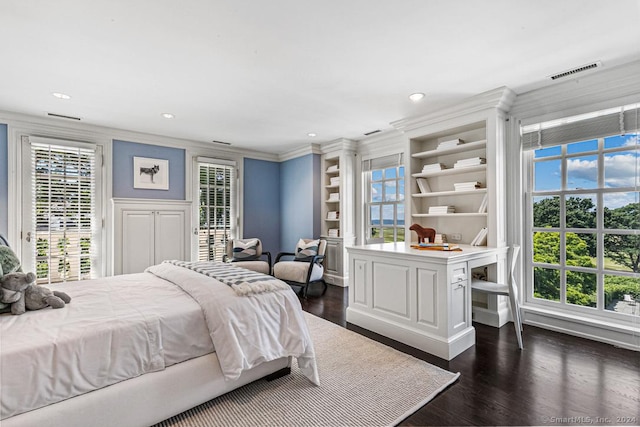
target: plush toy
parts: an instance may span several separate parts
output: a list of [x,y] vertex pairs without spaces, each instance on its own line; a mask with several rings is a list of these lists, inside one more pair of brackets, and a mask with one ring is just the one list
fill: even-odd
[[0,278],[0,302],[7,304],[12,314],[24,314],[26,306],[25,291],[37,277],[32,273],[13,272],[5,275]]
[[52,291],[45,287],[32,283],[27,286],[25,290],[25,306],[27,310],[38,310],[49,306],[55,309],[62,308],[71,301],[70,296],[63,292],[57,291]]

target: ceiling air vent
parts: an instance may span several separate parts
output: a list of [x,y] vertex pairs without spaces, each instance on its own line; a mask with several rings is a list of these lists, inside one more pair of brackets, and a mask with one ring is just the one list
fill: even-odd
[[550,75],[550,79],[555,80],[566,77],[572,76],[578,73],[584,72],[593,69],[601,67],[602,65],[600,61],[598,61],[593,63],[575,68],[570,70],[564,71],[551,76]]
[[377,133],[381,132],[381,130],[377,129],[379,130],[374,130],[363,134],[365,135],[366,136],[367,136]]
[[230,146],[231,144],[232,143],[217,140],[213,140],[212,142],[218,144]]
[[52,113],[47,113],[48,116],[53,117],[65,119],[72,120],[80,121],[81,119],[79,117],[75,117],[71,116],[63,115]]

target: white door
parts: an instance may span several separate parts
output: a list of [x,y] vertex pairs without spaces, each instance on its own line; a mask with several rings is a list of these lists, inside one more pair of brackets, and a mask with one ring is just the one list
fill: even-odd
[[21,221],[21,232],[22,238],[21,255],[23,270],[36,272],[38,283],[47,283],[87,279],[102,275],[101,257],[99,252],[101,247],[100,237],[102,228],[100,195],[102,167],[97,165],[97,160],[101,161],[101,147],[95,144],[27,136],[23,136],[21,172],[22,180],[21,198],[22,202]]
[[185,215],[184,211],[166,211],[156,211],[155,218],[155,264],[159,263],[165,260],[185,260],[185,240],[189,237],[184,234],[185,226]]

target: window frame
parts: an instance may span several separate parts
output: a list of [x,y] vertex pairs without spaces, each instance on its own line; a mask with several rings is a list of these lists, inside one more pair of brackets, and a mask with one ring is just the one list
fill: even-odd
[[[619,322],[634,322],[637,316],[606,309],[605,292],[605,276],[610,275],[640,279],[640,273],[608,269],[605,265],[604,235],[608,234],[637,235],[638,229],[616,229],[606,228],[604,222],[604,196],[613,193],[639,193],[638,185],[622,187],[607,187],[605,180],[605,156],[614,153],[635,150],[637,157],[640,153],[640,145],[605,148],[605,140],[618,135],[611,135],[598,138],[592,138],[555,145],[560,148],[560,154],[535,158],[536,150],[523,151],[524,166],[527,179],[525,185],[526,206],[525,217],[524,241],[529,249],[524,261],[525,302],[529,304],[581,315],[600,317]],[[596,263],[595,268],[567,265],[566,255],[567,247],[567,237],[568,233],[586,233],[596,235]],[[595,307],[570,303],[567,299],[567,272],[596,274],[596,303]],[[570,160],[588,156],[596,156],[597,172],[597,184],[595,188],[566,188],[569,177],[567,164]],[[568,197],[595,196],[595,227],[583,228],[566,226]],[[559,232],[560,258],[558,264],[534,262],[534,236],[536,232]],[[535,297],[535,268],[543,268],[560,271],[559,301]],[[553,197],[559,197],[559,223],[557,227],[544,227],[534,226],[534,202],[536,197]],[[549,190],[535,190],[535,163],[560,160],[560,188]],[[573,144],[596,140],[598,149],[569,153],[567,148]],[[638,134],[634,131],[626,133],[633,135],[638,139]],[[545,149],[555,147],[548,145],[540,148]],[[639,178],[636,170],[636,185]]]
[[[405,173],[406,169],[404,164],[397,164],[394,166],[385,165],[373,168],[364,172],[366,189],[365,190],[365,240],[367,244],[372,243],[384,243],[384,229],[393,229],[393,242],[404,242],[405,230],[405,217],[404,212],[399,216],[398,213],[398,206],[402,205],[404,211],[406,197],[405,191],[406,179]],[[393,205],[393,225],[383,225],[383,205]],[[385,200],[386,190],[385,182],[394,182],[396,199],[392,201]],[[372,199],[372,188],[374,183],[380,183],[382,190],[381,201],[375,203]],[[373,206],[379,206],[379,212],[380,222],[377,226],[372,223],[371,211]],[[374,227],[381,229],[381,237],[371,237],[371,231]],[[395,178],[387,178],[385,171],[389,169],[395,169]],[[373,180],[373,176],[375,171],[380,171],[382,175],[382,180]],[[402,230],[402,240],[399,240],[399,230]]]

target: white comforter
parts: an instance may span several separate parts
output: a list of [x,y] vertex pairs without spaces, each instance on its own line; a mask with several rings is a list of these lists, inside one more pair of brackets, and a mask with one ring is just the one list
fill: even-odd
[[209,332],[225,378],[232,380],[238,378],[242,372],[263,362],[289,356],[296,357],[301,370],[314,384],[319,385],[319,381],[313,345],[297,296],[289,289],[244,296],[239,296],[228,286],[212,278],[188,269],[168,263],[164,263],[147,268],[147,271],[179,286],[199,303],[203,309]]
[[[68,293],[73,299],[67,307],[55,310],[48,308],[19,315],[0,315],[0,420],[94,390],[214,351],[214,344],[226,376],[230,379],[261,362],[287,356],[297,356],[299,364],[316,384],[318,379],[313,348],[299,302],[291,290],[239,297],[226,285],[195,272],[174,266],[175,272],[163,265],[154,274],[144,273],[47,286]],[[188,282],[177,286],[170,282],[182,279]],[[158,277],[165,270],[167,280]]]

